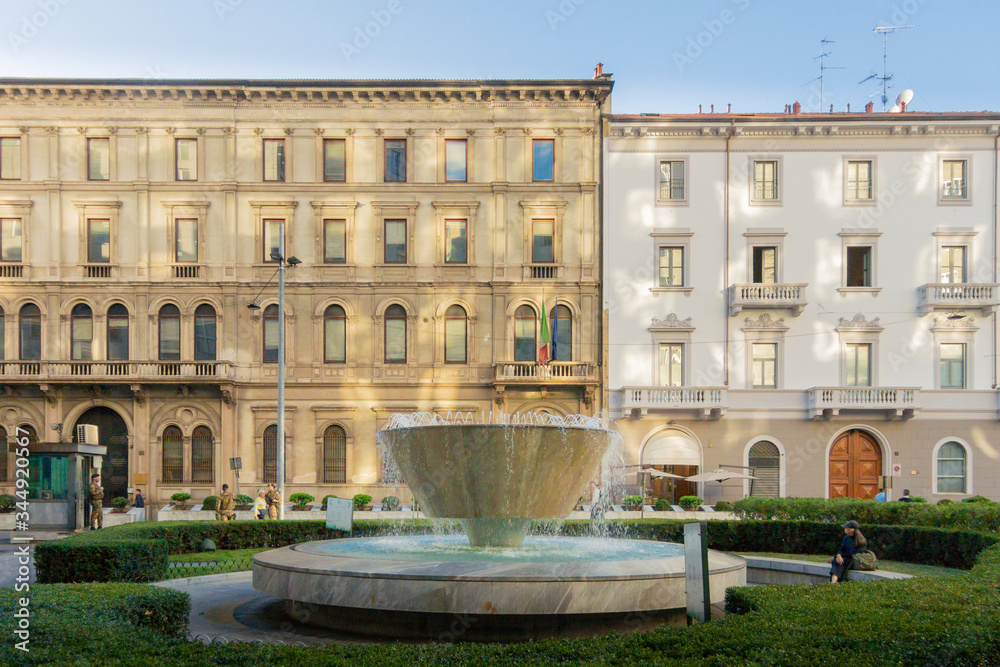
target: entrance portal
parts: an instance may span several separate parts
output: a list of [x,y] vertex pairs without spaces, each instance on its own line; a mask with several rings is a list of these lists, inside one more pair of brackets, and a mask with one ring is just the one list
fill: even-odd
[[873,499],[878,492],[878,476],[882,474],[883,465],[881,448],[875,439],[868,433],[855,429],[841,434],[833,445],[830,452],[829,467],[829,495],[830,499],[845,497],[863,499]]
[[[77,421],[77,425],[86,424],[97,425],[100,445],[107,447],[107,454],[103,459],[101,471],[101,482],[104,489],[103,506],[111,506],[112,498],[127,497],[128,481],[128,429],[126,423],[114,410],[104,407],[95,407],[84,412]],[[74,442],[76,442],[76,428],[73,429]],[[90,481],[86,480],[88,487]]]

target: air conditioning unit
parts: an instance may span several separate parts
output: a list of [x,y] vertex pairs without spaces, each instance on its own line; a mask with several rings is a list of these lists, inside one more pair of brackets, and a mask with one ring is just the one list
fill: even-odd
[[76,439],[79,444],[98,445],[99,443],[98,438],[99,434],[97,425],[77,425]]

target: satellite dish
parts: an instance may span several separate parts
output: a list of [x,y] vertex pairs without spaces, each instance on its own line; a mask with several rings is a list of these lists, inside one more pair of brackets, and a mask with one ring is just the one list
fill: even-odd
[[909,104],[912,100],[914,96],[914,93],[912,89],[905,89],[899,93],[896,99],[897,104]]
[[899,104],[892,106],[889,110],[890,113],[898,113],[902,110]]

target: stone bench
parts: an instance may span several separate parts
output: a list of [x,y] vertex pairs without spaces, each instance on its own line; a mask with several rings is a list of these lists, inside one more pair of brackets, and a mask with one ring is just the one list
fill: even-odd
[[[829,581],[830,564],[799,560],[750,556],[741,556],[747,561],[747,584],[775,584],[779,585],[824,583]],[[910,579],[912,575],[881,571],[863,571],[849,570],[846,579],[853,581],[877,581]]]

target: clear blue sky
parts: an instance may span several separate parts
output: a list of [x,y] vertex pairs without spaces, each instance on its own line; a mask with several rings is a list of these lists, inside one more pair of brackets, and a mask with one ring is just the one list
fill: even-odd
[[889,35],[889,72],[895,75],[890,98],[906,87],[916,91],[911,109],[939,111],[1000,110],[1000,1],[987,0],[507,0],[500,2],[426,0],[3,0],[0,29],[0,76],[183,78],[587,78],[599,60],[616,79],[615,112],[695,112],[699,103],[722,111],[729,102],[735,111],[777,111],[798,99],[806,111],[819,109],[817,74],[821,38],[831,39],[829,65],[824,84],[824,107],[861,109],[879,83],[859,81],[882,68],[882,40],[871,33],[875,25],[912,24],[916,28]]

